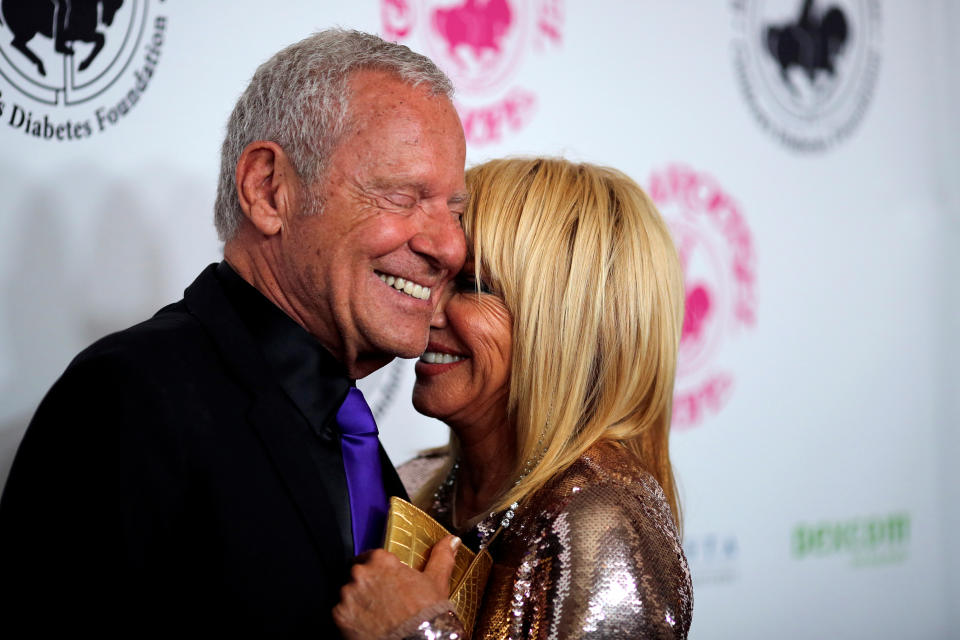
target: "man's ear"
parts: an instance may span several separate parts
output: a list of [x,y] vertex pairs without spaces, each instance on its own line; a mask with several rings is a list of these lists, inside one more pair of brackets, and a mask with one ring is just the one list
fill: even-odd
[[280,232],[285,222],[298,213],[296,209],[300,184],[299,178],[284,150],[278,144],[268,141],[254,141],[244,149],[237,164],[236,173],[236,180],[239,202],[246,217],[260,233],[270,236]]

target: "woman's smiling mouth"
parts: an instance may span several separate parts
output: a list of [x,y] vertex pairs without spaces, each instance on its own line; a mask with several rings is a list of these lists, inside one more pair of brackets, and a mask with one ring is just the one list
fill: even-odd
[[466,359],[462,356],[435,351],[426,351],[421,355],[420,360],[429,364],[448,364],[461,361]]

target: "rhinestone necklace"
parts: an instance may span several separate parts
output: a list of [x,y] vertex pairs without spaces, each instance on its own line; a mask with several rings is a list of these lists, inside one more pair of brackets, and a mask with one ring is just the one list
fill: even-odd
[[[486,549],[496,536],[508,528],[515,515],[518,508],[518,502],[514,501],[507,509],[501,512],[492,512],[476,525],[479,541],[478,552]],[[442,500],[445,493],[449,497],[450,505],[449,509],[451,526],[455,519],[455,511],[456,499],[455,486],[461,462],[457,458],[452,466],[444,482],[438,487],[433,496],[432,501],[435,512],[443,511]],[[530,472],[542,455],[527,460],[521,473],[514,483],[517,487]]]

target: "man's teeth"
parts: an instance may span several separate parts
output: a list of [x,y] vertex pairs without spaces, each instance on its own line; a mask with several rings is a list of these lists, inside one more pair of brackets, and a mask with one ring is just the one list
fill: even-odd
[[378,272],[378,276],[382,281],[398,290],[403,292],[415,298],[425,300],[429,299],[431,291],[430,287],[425,287],[408,280],[390,275],[384,274]]
[[460,361],[464,359],[463,357],[447,353],[433,352],[426,352],[422,354],[421,359],[425,362],[432,364],[446,364]]

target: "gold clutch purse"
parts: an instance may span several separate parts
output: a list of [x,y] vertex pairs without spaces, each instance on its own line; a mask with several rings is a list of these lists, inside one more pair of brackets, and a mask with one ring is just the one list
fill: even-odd
[[[423,571],[429,551],[434,544],[450,533],[426,513],[403,499],[395,497],[390,497],[390,506],[387,520],[384,548],[395,555],[405,564],[417,570]],[[492,565],[492,557],[485,549],[476,554],[462,543],[456,554],[454,570],[451,577],[449,598],[454,604],[455,612],[463,625],[468,640],[472,634],[483,593]]]

